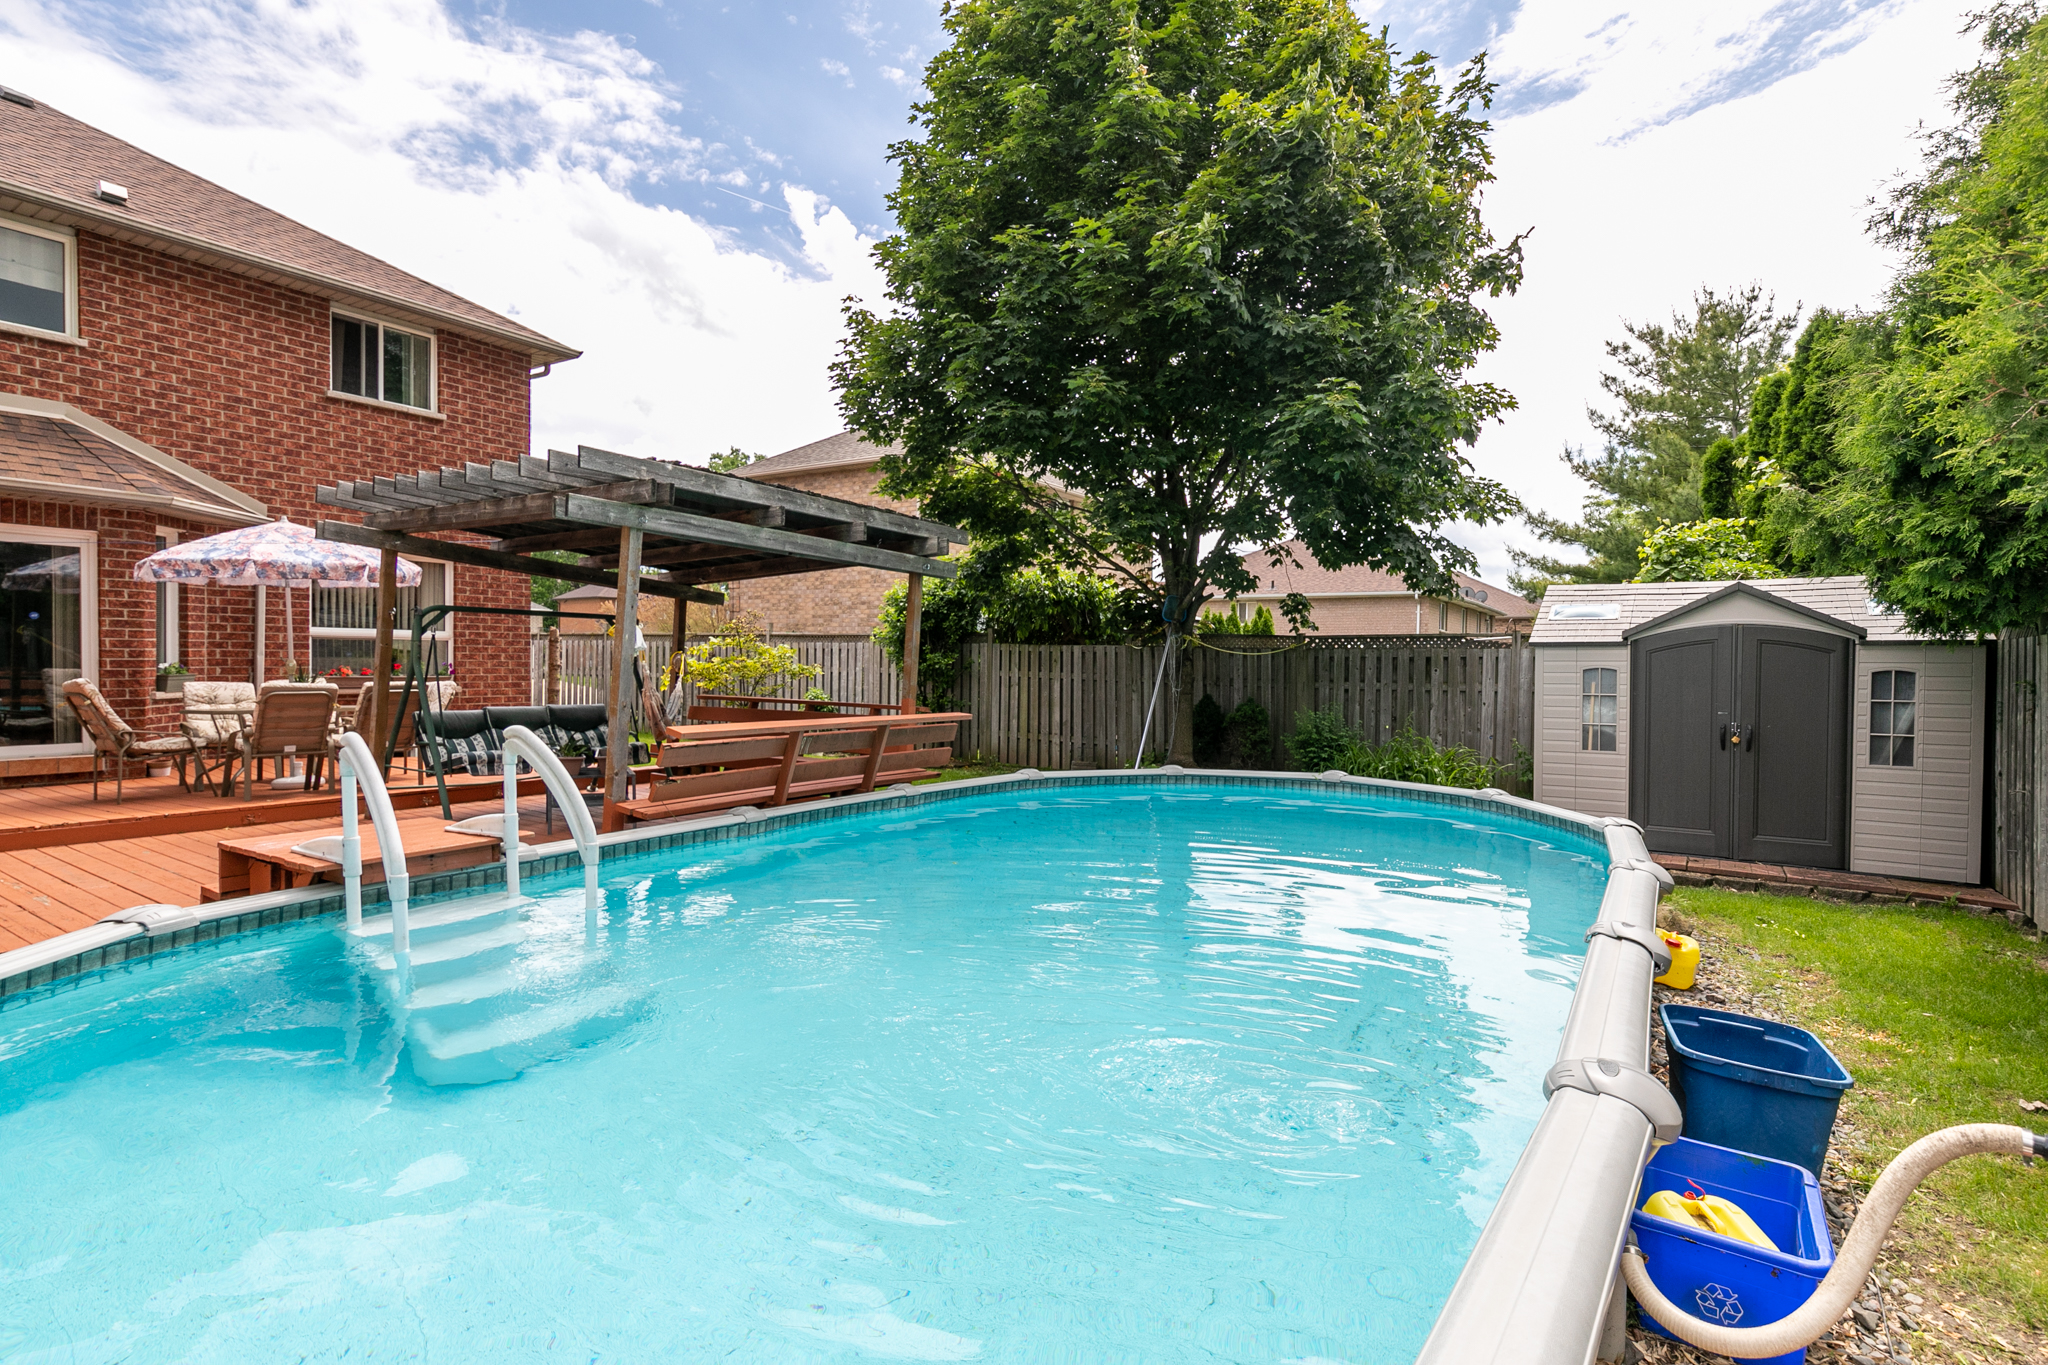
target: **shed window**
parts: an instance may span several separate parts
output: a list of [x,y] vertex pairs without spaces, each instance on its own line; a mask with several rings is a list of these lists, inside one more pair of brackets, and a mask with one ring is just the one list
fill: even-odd
[[1872,672],[1869,761],[1872,766],[1910,767],[1914,765],[1914,742],[1916,718],[1916,673],[1908,670],[1880,670]]
[[1618,712],[1617,670],[1610,668],[1590,668],[1582,671],[1582,751],[1616,752]]

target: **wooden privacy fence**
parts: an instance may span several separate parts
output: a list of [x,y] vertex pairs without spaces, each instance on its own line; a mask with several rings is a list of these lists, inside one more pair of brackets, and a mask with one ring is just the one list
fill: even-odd
[[[1463,745],[1508,768],[1517,763],[1517,745],[1533,748],[1533,663],[1526,642],[1435,637],[1314,637],[1301,643],[1234,637],[1185,649],[1181,667],[1194,669],[1194,696],[1210,694],[1227,713],[1247,699],[1257,699],[1272,715],[1274,738],[1267,766],[1289,767],[1285,740],[1304,711],[1334,709],[1371,739],[1382,742],[1407,725],[1440,743]],[[1133,764],[1163,647],[976,645],[967,646],[954,702],[976,719],[962,728],[959,749],[1000,762],[1051,769],[1126,767]],[[1147,748],[1162,751],[1172,682],[1169,678]]]
[[2042,796],[2048,785],[2048,724],[2043,723],[2041,692],[2048,683],[2048,633],[2007,631],[1999,639],[1996,657],[1997,698],[1994,725],[1995,826],[1993,884],[1997,890],[2019,904],[2036,925],[2048,925],[2048,803]]
[[[842,701],[895,702],[902,696],[900,672],[866,636],[834,637],[782,637],[771,642],[796,648],[799,662],[821,668],[820,678],[787,687],[769,695],[800,697],[813,686]],[[609,663],[608,640],[602,635],[566,634],[561,637],[561,677],[558,701],[565,705],[605,703]],[[543,704],[547,677],[547,640],[545,634],[534,637],[532,645],[531,686],[532,704]],[[668,639],[648,639],[646,661],[657,679],[666,667],[671,649]],[[677,715],[695,700],[693,687],[672,699]],[[685,643],[702,643],[702,636]]]

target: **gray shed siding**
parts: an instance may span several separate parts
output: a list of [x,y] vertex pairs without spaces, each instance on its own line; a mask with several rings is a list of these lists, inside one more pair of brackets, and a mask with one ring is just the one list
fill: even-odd
[[[1969,883],[1981,881],[1982,797],[1985,775],[1986,659],[1983,647],[1919,643],[1867,644],[1857,651],[1851,768],[1850,865],[1853,871]],[[1871,673],[1882,669],[1910,669],[1917,673],[1915,764],[1911,768],[1872,766],[1869,761]]]
[[[1534,794],[1537,801],[1592,815],[1628,817],[1629,694],[1628,651],[1626,645],[1559,645],[1536,648],[1537,729],[1534,759]],[[1614,752],[1588,752],[1580,748],[1582,670],[1597,667],[1617,670],[1618,713],[1617,748]]]

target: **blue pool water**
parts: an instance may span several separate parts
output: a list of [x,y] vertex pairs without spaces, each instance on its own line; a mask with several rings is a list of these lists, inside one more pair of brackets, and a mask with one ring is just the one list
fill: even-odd
[[603,924],[588,938],[574,874],[535,883],[525,911],[436,927],[430,906],[416,935],[416,1011],[396,1013],[375,944],[343,946],[332,918],[193,949],[0,1013],[0,1358],[12,1362],[908,1360],[1408,1362],[1416,1352],[1533,1126],[1605,872],[1598,844],[1530,822],[1354,793],[1140,785],[996,792],[607,863]]

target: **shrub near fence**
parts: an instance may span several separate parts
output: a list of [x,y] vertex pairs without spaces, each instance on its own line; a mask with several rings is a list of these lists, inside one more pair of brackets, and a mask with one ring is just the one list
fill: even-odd
[[[1211,694],[1227,714],[1249,697],[1261,701],[1275,721],[1264,767],[1287,768],[1286,740],[1301,713],[1334,709],[1375,744],[1386,741],[1406,726],[1440,743],[1467,746],[1504,768],[1515,765],[1518,745],[1533,747],[1533,667],[1531,647],[1520,641],[1425,637],[1212,638],[1187,650],[1181,666],[1195,670],[1194,695]],[[962,729],[960,749],[1005,763],[1051,769],[1129,767],[1133,762],[1163,647],[976,645],[967,646],[957,702],[976,719]],[[1148,749],[1163,750],[1164,716],[1159,716]]]

